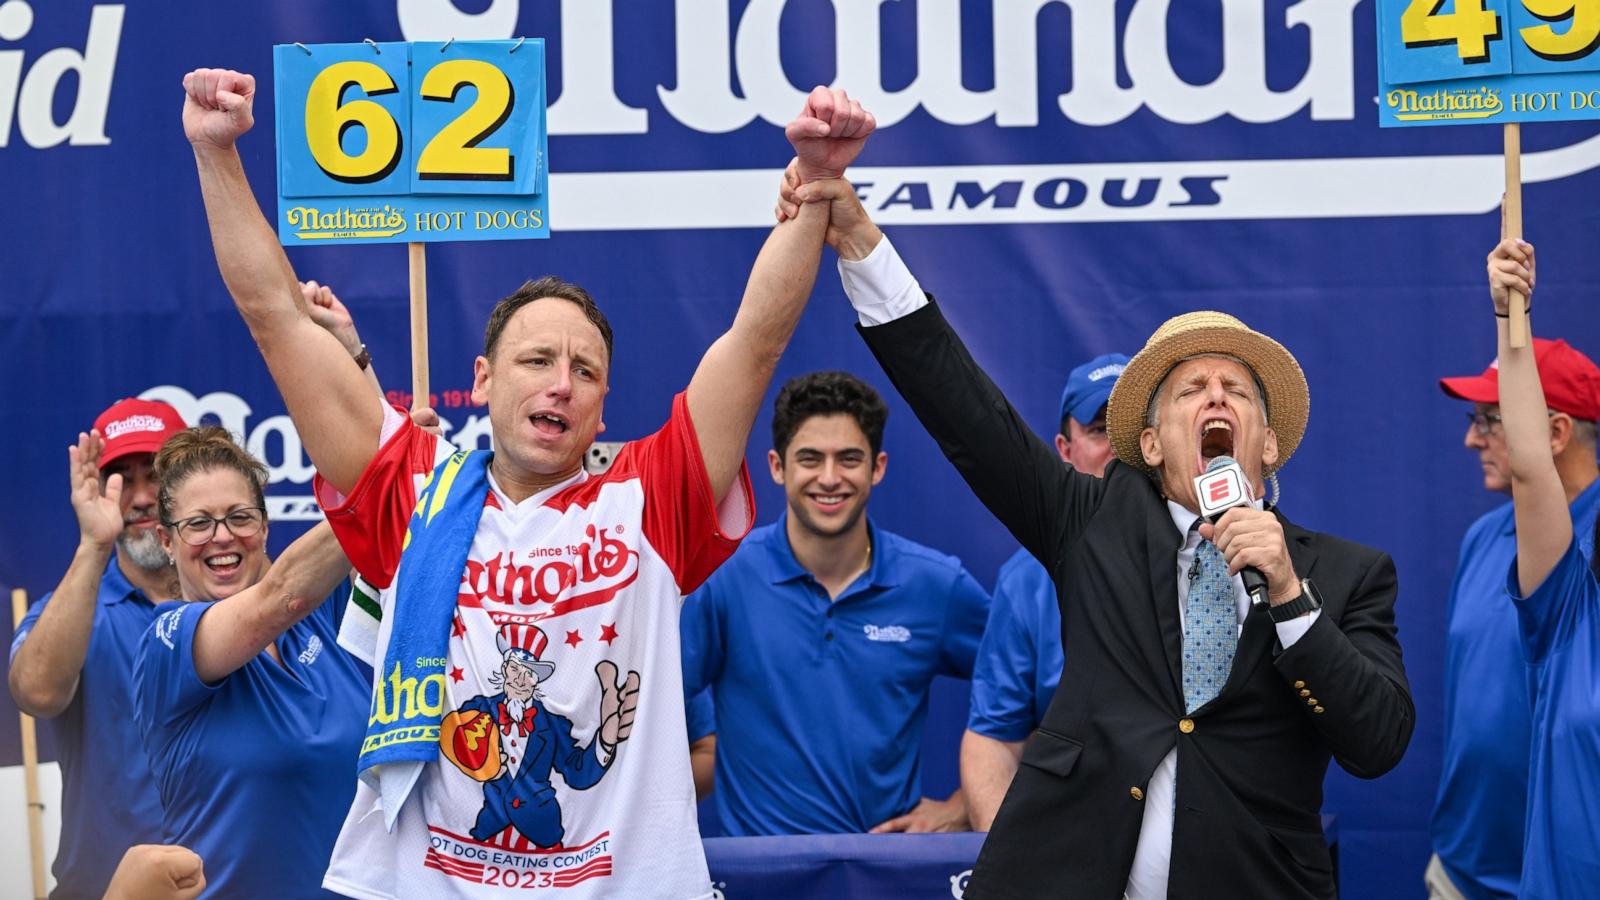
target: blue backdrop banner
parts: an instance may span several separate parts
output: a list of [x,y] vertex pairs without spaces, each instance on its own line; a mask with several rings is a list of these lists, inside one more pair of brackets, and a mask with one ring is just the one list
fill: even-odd
[[[605,437],[620,440],[657,429],[708,344],[728,326],[771,219],[780,170],[790,157],[781,129],[814,84],[843,86],[876,113],[880,126],[852,175],[869,207],[995,379],[1041,433],[1053,433],[1061,385],[1071,367],[1105,351],[1132,353],[1167,316],[1204,307],[1225,310],[1285,343],[1305,367],[1314,404],[1306,441],[1282,475],[1282,507],[1298,523],[1382,548],[1396,558],[1402,583],[1397,614],[1419,720],[1409,754],[1396,771],[1372,783],[1330,773],[1325,811],[1338,814],[1345,896],[1418,897],[1439,763],[1444,601],[1460,538],[1471,520],[1505,498],[1485,494],[1477,457],[1461,447],[1463,405],[1440,394],[1437,377],[1482,371],[1495,352],[1482,260],[1497,238],[1501,167],[1497,129],[1379,129],[1375,10],[1370,0],[958,0],[794,2],[783,0],[368,0],[210,3],[204,15],[178,17],[165,3],[0,0],[0,389],[14,437],[0,453],[14,480],[13,515],[0,533],[0,582],[38,594],[54,586],[76,545],[64,449],[111,400],[132,395],[166,398],[191,419],[232,427],[271,467],[272,546],[279,548],[316,517],[309,462],[218,275],[180,112],[182,75],[197,66],[229,66],[258,76],[257,128],[240,143],[245,164],[269,217],[275,201],[273,45],[545,39],[551,198],[560,204],[553,240],[443,243],[429,249],[432,399],[462,445],[487,446],[488,419],[467,394],[488,308],[528,278],[555,272],[592,290],[617,330]],[[1557,123],[1524,129],[1525,229],[1544,266],[1535,330],[1600,355],[1600,265],[1587,198],[1600,196],[1600,137],[1591,123]],[[881,525],[959,557],[986,582],[1015,548],[890,391],[889,468],[872,510]],[[406,251],[390,245],[290,247],[298,274],[330,284],[352,310],[385,385],[408,384]],[[835,275],[826,270],[777,376],[841,367],[889,388],[856,334]],[[928,793],[951,790],[963,710],[958,693],[934,706]],[[0,702],[0,764],[17,762],[16,717]],[[765,415],[751,438],[750,461],[758,472],[769,444]],[[782,493],[758,482],[759,519],[777,515]]]

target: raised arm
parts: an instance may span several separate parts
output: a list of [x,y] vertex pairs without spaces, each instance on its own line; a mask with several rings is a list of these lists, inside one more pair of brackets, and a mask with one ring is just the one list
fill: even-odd
[[334,488],[348,493],[376,451],[384,412],[362,375],[336,337],[313,322],[292,269],[249,186],[235,142],[252,127],[255,84],[251,76],[227,70],[199,69],[184,76],[183,128],[193,148],[217,262],[226,285],[263,356],[313,464]]
[[1517,575],[1523,596],[1531,594],[1545,579],[1569,547],[1573,532],[1568,502],[1554,459],[1550,425],[1533,346],[1511,347],[1508,336],[1509,293],[1514,290],[1530,303],[1535,281],[1534,246],[1514,238],[1505,238],[1489,254],[1487,266],[1498,337],[1498,354],[1500,410],[1510,463],[1517,541]]
[[312,612],[347,575],[351,566],[328,525],[324,521],[290,544],[258,583],[216,603],[201,620],[196,629],[193,650],[196,674],[207,683],[216,683],[245,664],[296,623]]
[[1025,548],[1050,569],[1060,533],[1078,534],[1106,482],[1063,467],[1053,448],[1037,436],[971,356],[957,334],[926,295],[889,242],[867,214],[853,188],[838,182],[806,182],[789,172],[776,210],[782,219],[826,201],[830,220],[825,239],[839,254],[844,290],[858,314],[866,342],[903,398],[985,506],[1006,526]]
[[[686,399],[715,499],[719,503],[732,486],[742,464],[749,433],[777,363],[794,330],[815,282],[828,216],[825,206],[810,204],[773,229],[756,260],[732,326],[707,351],[690,382]],[[839,179],[875,126],[872,116],[839,90],[814,89],[800,114],[785,131],[813,178]]]
[[80,529],[80,542],[71,563],[12,659],[7,683],[18,708],[39,718],[51,718],[63,712],[74,697],[87,652],[97,607],[99,582],[110,560],[114,544],[124,525],[119,503],[123,488],[123,476],[115,473],[106,478],[103,490],[98,465],[104,441],[98,432],[80,433],[77,444],[68,449],[72,504]]

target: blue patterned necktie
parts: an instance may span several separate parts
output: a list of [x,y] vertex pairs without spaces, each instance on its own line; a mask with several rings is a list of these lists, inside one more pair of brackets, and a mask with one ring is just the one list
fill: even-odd
[[1222,552],[1210,541],[1202,540],[1197,548],[1185,609],[1185,629],[1182,648],[1183,686],[1187,713],[1191,713],[1219,694],[1229,676],[1238,638],[1234,585]]

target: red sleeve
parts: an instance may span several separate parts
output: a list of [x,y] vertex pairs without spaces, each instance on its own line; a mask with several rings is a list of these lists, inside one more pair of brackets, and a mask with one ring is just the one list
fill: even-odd
[[405,533],[415,505],[417,479],[433,470],[440,439],[413,424],[408,416],[402,415],[403,425],[383,443],[349,494],[342,496],[318,474],[314,480],[314,491],[342,548],[363,579],[379,589],[388,587],[398,566]]
[[719,507],[715,503],[684,392],[674,397],[672,413],[666,425],[656,433],[625,445],[606,475],[632,473],[641,479],[645,500],[642,526],[646,540],[667,562],[682,593],[691,593],[732,553],[753,525],[754,503],[747,465],[741,463],[738,477]]

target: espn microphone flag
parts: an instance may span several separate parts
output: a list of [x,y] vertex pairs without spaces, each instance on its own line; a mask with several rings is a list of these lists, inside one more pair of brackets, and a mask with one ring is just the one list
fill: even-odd
[[[1213,525],[1229,509],[1250,504],[1254,499],[1249,483],[1241,466],[1232,457],[1224,455],[1213,458],[1207,466],[1206,471],[1193,480],[1201,517]],[[1245,567],[1239,572],[1246,590],[1256,605],[1268,603],[1268,587],[1264,576],[1254,567]]]

